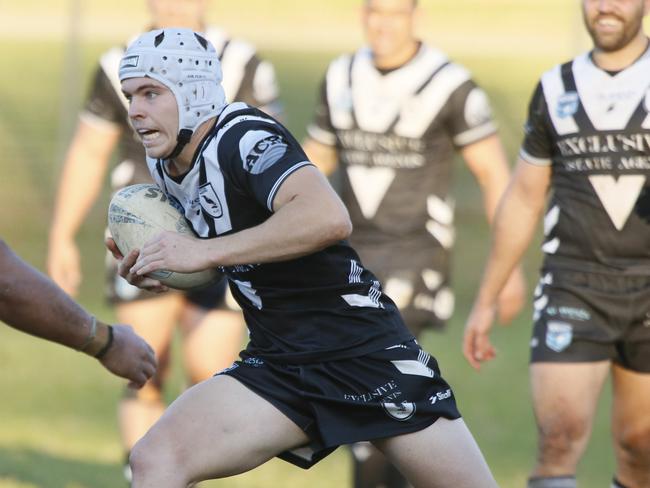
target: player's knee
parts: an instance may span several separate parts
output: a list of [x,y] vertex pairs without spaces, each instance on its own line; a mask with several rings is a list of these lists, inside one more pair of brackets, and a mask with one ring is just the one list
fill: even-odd
[[584,420],[565,416],[560,418],[556,418],[539,426],[540,439],[539,440],[539,453],[540,461],[545,462],[553,462],[559,460],[568,460],[572,459],[589,432],[589,424]]
[[630,425],[625,427],[622,431],[616,434],[616,443],[618,448],[619,456],[624,463],[640,466],[643,466],[650,470],[650,423],[645,423],[645,425],[637,426]]
[[173,447],[174,443],[169,439],[149,433],[135,444],[130,453],[129,462],[134,480],[153,480],[163,477],[169,478],[170,475],[177,479],[184,478],[183,468],[184,464],[178,457],[176,452]]
[[142,439],[136,443],[131,450],[129,456],[129,466],[130,464],[133,479],[147,479],[148,473],[155,472],[157,460],[154,453],[148,447],[144,439]]

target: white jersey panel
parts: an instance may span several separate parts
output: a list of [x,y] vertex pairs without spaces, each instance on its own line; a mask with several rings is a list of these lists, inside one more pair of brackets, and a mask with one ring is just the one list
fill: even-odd
[[627,126],[634,112],[648,92],[648,85],[638,83],[650,69],[650,57],[646,56],[633,65],[613,76],[603,70],[596,67],[588,54],[583,54],[575,59],[572,66],[577,88],[587,115],[595,128],[602,131],[611,130],[622,130]]
[[227,100],[232,101],[236,95],[238,91],[245,73],[245,68],[248,61],[252,58],[255,53],[254,48],[249,44],[236,40],[232,40],[228,45],[221,59],[222,73],[229,73],[228,77],[224,76],[222,83]]
[[124,49],[115,47],[104,53],[100,58],[100,65],[120,99],[126,109],[128,110],[128,101],[124,96],[121,89],[121,84],[119,78],[119,65],[124,53]]
[[[400,111],[402,116],[394,129],[397,134],[407,137],[421,137],[446,103],[453,92],[462,84],[471,78],[469,72],[459,65],[449,64],[443,68],[419,95],[412,96],[403,102]],[[423,71],[428,77],[430,72]]]
[[543,75],[541,79],[545,97],[547,101],[549,113],[555,129],[559,135],[564,135],[578,132],[578,127],[573,117],[577,110],[579,101],[577,92],[571,92],[565,93],[564,87],[561,75],[561,67],[558,65]]
[[[402,112],[406,112],[415,123],[410,124],[411,131],[406,130],[408,136],[420,136],[428,124],[420,120],[424,115],[429,123],[434,118],[428,115],[434,110],[430,107],[422,108],[422,103],[427,103],[427,99],[418,100],[414,95],[418,90],[430,77],[432,72],[448,60],[442,54],[423,46],[414,59],[398,70],[382,75],[374,66],[370,49],[366,48],[359,50],[355,56],[352,71],[352,101],[360,130],[381,133],[386,132]],[[414,125],[425,126],[414,135],[412,129]],[[430,92],[430,85],[426,91]]]
[[349,74],[351,58],[348,54],[340,57],[331,63],[326,75],[327,89],[327,96],[329,104],[331,120],[334,127],[342,129],[349,129],[353,127],[354,120],[352,114],[352,96],[349,87]]

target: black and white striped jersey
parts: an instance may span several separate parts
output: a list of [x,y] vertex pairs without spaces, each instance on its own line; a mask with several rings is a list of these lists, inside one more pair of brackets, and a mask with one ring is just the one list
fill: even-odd
[[[251,343],[247,346],[251,354],[289,363],[356,356],[402,342],[410,337],[393,302],[381,292],[380,284],[371,272],[364,269],[356,253],[345,241],[297,259],[274,263],[243,263],[223,269],[229,279],[233,295],[243,310],[250,332]],[[287,177],[300,168],[311,164],[296,140],[278,121],[240,102],[226,106],[215,126],[202,142],[190,170],[180,178],[169,176],[162,160],[148,159],[149,168],[157,183],[168,195],[179,203],[196,233],[203,238],[216,238],[261,224],[273,214],[272,204],[278,190]]]
[[[124,53],[124,47],[115,47],[103,54],[97,67],[88,98],[81,116],[87,122],[93,124],[108,124],[121,128],[121,138],[119,142],[119,163],[111,173],[112,187],[116,189],[132,184],[151,181],[145,161],[145,154],[142,144],[132,130],[127,114],[128,104],[122,93],[118,76],[119,63]],[[204,33],[219,54],[223,75],[222,83],[227,101],[241,101],[260,108],[274,116],[279,116],[281,108],[278,97],[278,86],[273,66],[267,61],[262,61],[257,55],[254,47],[247,42],[230,38],[220,29],[211,27]]]
[[650,53],[646,53],[629,67],[617,73],[609,73],[597,67],[589,54],[582,55],[567,63],[555,67],[543,75],[531,100],[525,136],[520,155],[527,162],[538,165],[550,165],[552,169],[552,192],[544,222],[545,239],[542,246],[547,267],[566,266],[584,270],[610,269],[645,274],[650,273],[650,123]]
[[350,55],[342,55],[329,65],[323,84],[321,98],[313,121],[308,128],[309,135],[318,142],[336,147],[341,168],[342,182],[341,195],[349,209],[354,225],[353,241],[361,243],[384,243],[407,237],[425,238],[429,246],[432,235],[443,248],[450,248],[454,241],[453,218],[453,201],[449,194],[454,149],[474,143],[496,131],[486,94],[472,80],[469,72],[461,66],[452,62],[441,52],[422,44],[414,58],[399,68],[383,73],[374,66],[371,50],[365,47]]

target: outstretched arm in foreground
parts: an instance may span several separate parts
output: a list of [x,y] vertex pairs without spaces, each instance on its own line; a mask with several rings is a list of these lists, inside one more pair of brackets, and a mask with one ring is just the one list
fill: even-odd
[[493,224],[493,235],[491,249],[477,296],[466,325],[463,343],[463,354],[473,368],[479,370],[481,362],[494,358],[495,350],[489,340],[489,333],[495,318],[498,297],[512,271],[520,260],[534,235],[537,224],[543,211],[550,182],[551,172],[550,167],[534,165],[520,159],[512,179],[498,207]]
[[98,358],[102,365],[112,373],[130,380],[130,386],[141,387],[155,372],[156,366],[153,351],[147,343],[134,333],[129,326],[120,325],[109,326],[96,320],[50,279],[32,267],[15,254],[4,241],[0,240],[0,320],[17,329],[38,337],[76,349]]

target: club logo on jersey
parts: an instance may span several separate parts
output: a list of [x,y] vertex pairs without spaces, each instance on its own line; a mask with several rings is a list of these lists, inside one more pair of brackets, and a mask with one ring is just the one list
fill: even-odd
[[223,210],[222,205],[211,183],[209,182],[199,186],[199,195],[201,208],[212,217],[216,219],[223,216]]
[[123,58],[120,63],[120,71],[121,69],[130,68],[136,68],[138,65],[139,59],[139,55],[134,55],[132,56],[128,56]]
[[553,321],[549,321],[547,325],[547,329],[545,341],[546,345],[555,352],[560,352],[566,349],[571,344],[573,336],[573,327],[568,323]]
[[557,114],[559,118],[565,118],[573,116],[577,111],[578,107],[579,99],[578,93],[574,91],[570,91],[563,94],[559,97],[557,104]]
[[399,421],[405,421],[409,419],[414,415],[416,411],[416,407],[415,403],[411,402],[403,402],[405,401],[399,403],[381,402],[381,404],[387,414],[393,418]]

